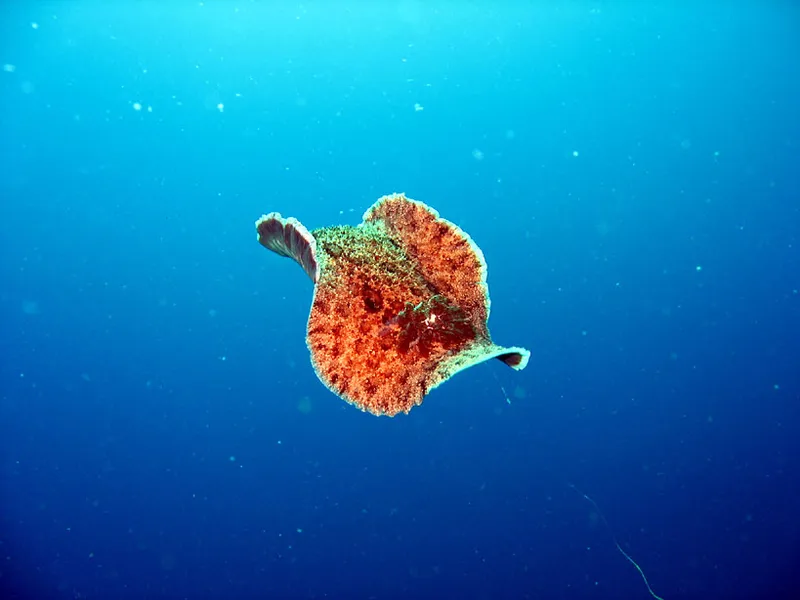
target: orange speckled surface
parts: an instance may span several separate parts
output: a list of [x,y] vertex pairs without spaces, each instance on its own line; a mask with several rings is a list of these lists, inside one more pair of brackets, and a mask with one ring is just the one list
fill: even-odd
[[365,214],[364,221],[378,224],[395,243],[402,247],[408,257],[431,287],[460,307],[466,313],[479,332],[486,334],[489,297],[486,282],[486,265],[482,252],[466,233],[452,223],[439,217],[438,213],[421,202],[408,199],[401,193],[380,198]]

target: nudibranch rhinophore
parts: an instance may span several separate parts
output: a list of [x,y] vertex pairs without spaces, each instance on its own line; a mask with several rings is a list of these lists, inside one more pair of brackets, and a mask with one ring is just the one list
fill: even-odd
[[314,282],[315,290],[307,326],[307,342],[315,371],[324,385],[348,402],[371,414],[393,416],[421,404],[426,394],[458,372],[494,357],[516,370],[525,369],[531,353],[522,347],[501,347],[492,342],[487,324],[490,304],[487,282],[487,266],[482,252],[466,233],[423,203],[395,194],[383,197],[365,212],[361,225],[325,227],[309,232],[296,218],[284,218],[277,212],[262,216],[256,223],[259,242],[266,248],[296,261]]

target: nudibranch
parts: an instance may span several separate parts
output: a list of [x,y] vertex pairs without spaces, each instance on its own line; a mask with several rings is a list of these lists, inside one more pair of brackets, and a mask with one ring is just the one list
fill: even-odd
[[310,232],[296,218],[284,218],[277,212],[262,216],[256,223],[259,242],[266,248],[296,261],[316,285],[307,326],[307,341],[313,366],[321,382],[344,400],[371,414],[393,416],[421,404],[426,394],[458,372],[494,357],[517,371],[525,368],[531,354],[524,348],[498,346],[492,342],[487,324],[490,306],[487,282],[487,266],[482,252],[467,234],[423,203],[398,193],[380,198],[364,215],[360,225],[325,227]]

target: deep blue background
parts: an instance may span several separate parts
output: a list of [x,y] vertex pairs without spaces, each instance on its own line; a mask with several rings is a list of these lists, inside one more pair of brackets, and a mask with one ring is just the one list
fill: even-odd
[[[284,2],[61,2],[0,4],[0,197],[0,595],[4,598],[651,598],[635,569],[615,548],[613,535],[640,565],[663,598],[776,598],[797,591],[800,548],[800,67],[800,12],[789,2]],[[256,243],[253,221],[273,209],[299,218],[309,227],[357,222],[374,199],[396,190],[427,203],[469,232],[486,254],[493,304],[491,330],[497,343],[531,348],[529,369],[517,374],[494,361],[456,376],[407,416],[380,419],[359,412],[329,393],[313,375],[303,337],[312,286],[298,266],[265,251]],[[613,533],[581,492],[596,500]]]

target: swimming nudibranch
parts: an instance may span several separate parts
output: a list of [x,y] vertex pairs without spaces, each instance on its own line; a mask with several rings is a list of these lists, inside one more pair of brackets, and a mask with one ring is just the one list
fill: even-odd
[[487,324],[490,302],[486,280],[487,268],[482,252],[466,233],[423,203],[406,198],[402,193],[380,198],[364,215],[361,225],[326,227],[309,232],[298,220],[271,213],[256,221],[259,242],[265,247],[300,264],[316,286],[307,326],[307,342],[316,374],[329,389],[353,405],[372,414],[393,416],[421,404],[426,394],[461,370],[495,357],[517,371],[526,368],[530,354],[525,348],[498,346],[492,342]]

